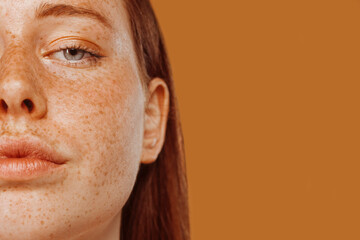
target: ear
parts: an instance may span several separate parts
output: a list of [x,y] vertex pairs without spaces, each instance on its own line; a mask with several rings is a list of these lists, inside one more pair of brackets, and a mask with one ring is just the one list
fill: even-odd
[[143,144],[141,160],[141,163],[148,164],[154,162],[157,158],[163,146],[165,139],[166,126],[168,117],[169,107],[169,91],[165,81],[159,78],[153,78],[148,85],[148,100],[145,109]]

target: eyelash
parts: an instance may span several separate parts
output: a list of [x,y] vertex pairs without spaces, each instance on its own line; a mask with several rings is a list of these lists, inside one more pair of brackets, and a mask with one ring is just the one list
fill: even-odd
[[66,61],[56,59],[56,61],[61,62],[63,62],[64,65],[72,67],[88,67],[95,66],[103,56],[100,55],[99,52],[82,45],[78,44],[69,44],[71,45],[66,45],[62,46],[48,54],[47,56],[50,56],[54,54],[60,52],[64,53],[63,52],[68,49],[74,49],[84,51],[85,54],[90,54],[90,57],[84,58],[80,60],[71,61],[69,60],[64,60]]

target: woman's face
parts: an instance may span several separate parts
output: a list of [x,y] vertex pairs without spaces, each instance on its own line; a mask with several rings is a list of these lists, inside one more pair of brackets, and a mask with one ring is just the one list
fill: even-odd
[[[60,168],[35,177],[31,175],[24,177],[15,176],[7,178],[0,178],[0,239],[118,239],[121,209],[129,196],[135,181],[139,165],[143,159],[147,161],[156,157],[159,148],[150,156],[144,157],[144,139],[146,116],[145,96],[136,62],[126,11],[121,1],[101,0],[0,0],[0,97],[2,101],[0,115],[0,142],[19,141],[35,142],[44,145],[66,160]],[[146,143],[152,147],[162,141],[154,137],[154,144]],[[149,137],[156,136],[150,130],[146,133]]]

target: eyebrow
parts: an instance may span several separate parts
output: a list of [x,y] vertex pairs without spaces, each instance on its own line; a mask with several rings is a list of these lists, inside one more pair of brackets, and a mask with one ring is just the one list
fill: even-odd
[[92,18],[97,20],[107,27],[111,29],[112,28],[110,23],[108,19],[98,12],[92,9],[70,5],[64,4],[55,4],[43,3],[36,9],[35,16],[37,18],[44,18],[50,16],[82,16]]

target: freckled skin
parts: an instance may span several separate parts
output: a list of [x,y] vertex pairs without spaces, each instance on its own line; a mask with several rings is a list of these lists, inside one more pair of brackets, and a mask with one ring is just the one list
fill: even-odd
[[[120,1],[66,1],[54,0],[48,2],[74,4],[79,6],[94,7],[111,19],[112,30],[108,30],[93,19],[77,17],[50,17],[39,20],[32,18],[36,7],[43,1],[37,0],[22,1],[16,0],[0,0],[0,88],[20,85],[29,97],[35,97],[35,108],[42,103],[46,108],[46,115],[31,115],[25,111],[17,114],[2,113],[0,117],[0,136],[4,135],[18,137],[25,135],[36,136],[69,157],[64,173],[44,179],[20,183],[0,181],[0,240],[83,239],[118,239],[121,209],[125,203],[133,187],[140,162],[143,133],[145,97],[137,67],[125,11]],[[98,63],[91,66],[69,67],[55,59],[48,59],[41,55],[41,50],[47,48],[52,40],[68,36],[74,36],[99,45],[104,56]],[[7,94],[17,94],[16,90],[8,90]],[[100,235],[105,232],[112,232],[107,236]],[[76,41],[80,44],[86,44],[83,40]],[[67,43],[65,39],[62,44]]]

